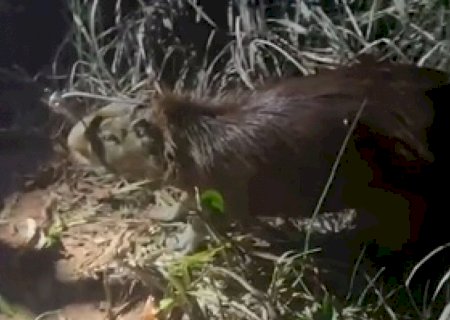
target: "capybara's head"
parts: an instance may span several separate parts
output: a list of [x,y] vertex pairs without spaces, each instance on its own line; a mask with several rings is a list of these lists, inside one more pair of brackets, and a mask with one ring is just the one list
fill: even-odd
[[164,148],[163,138],[159,129],[138,115],[142,105],[112,103],[86,116],[74,126],[68,136],[67,143],[74,160],[80,164],[106,168],[115,173],[131,179],[159,179],[163,177],[166,165],[163,158]]

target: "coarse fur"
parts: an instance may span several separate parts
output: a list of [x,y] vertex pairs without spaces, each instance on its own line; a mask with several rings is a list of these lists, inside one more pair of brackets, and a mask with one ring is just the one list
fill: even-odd
[[[363,61],[353,66],[324,71],[312,76],[291,78],[267,85],[253,92],[234,96],[222,101],[190,99],[182,96],[164,94],[134,108],[128,121],[92,116],[87,128],[83,147],[72,145],[73,150],[90,148],[86,159],[103,158],[102,163],[118,173],[127,174],[130,167],[122,164],[133,159],[134,176],[157,179],[189,190],[215,188],[222,192],[229,207],[229,213],[240,219],[258,215],[271,215],[310,216],[318,201],[352,122],[363,104],[364,109],[344,153],[332,185],[320,211],[337,211],[347,208],[355,208],[359,213],[359,227],[364,241],[374,239],[381,245],[397,251],[410,242],[417,242],[429,221],[440,221],[440,214],[436,209],[443,191],[435,186],[438,181],[443,181],[447,157],[441,140],[447,129],[448,114],[447,110],[450,88],[448,75],[439,71],[407,65]],[[140,167],[124,145],[129,136],[130,131],[140,143],[132,142],[133,150],[144,156]],[[108,121],[120,128],[109,145],[101,136],[106,131],[112,133]],[[441,229],[435,240],[446,238]],[[136,119],[142,133],[136,135]],[[95,144],[101,148],[91,148]]]

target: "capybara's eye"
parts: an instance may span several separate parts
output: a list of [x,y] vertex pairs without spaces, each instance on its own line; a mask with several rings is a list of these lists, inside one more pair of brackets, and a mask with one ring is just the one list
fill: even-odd
[[114,134],[110,132],[101,132],[103,133],[99,134],[100,139],[106,142],[110,142],[115,144],[119,144],[120,143],[120,139]]
[[144,119],[137,121],[133,126],[133,128],[137,137],[142,138],[149,135],[148,124]]

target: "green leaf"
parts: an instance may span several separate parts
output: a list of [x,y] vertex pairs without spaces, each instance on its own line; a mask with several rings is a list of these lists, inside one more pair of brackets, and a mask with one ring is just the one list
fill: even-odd
[[14,307],[5,299],[0,295],[0,314],[3,314],[10,317],[14,317],[17,313]]
[[159,309],[162,310],[167,310],[172,307],[174,303],[174,299],[170,298],[165,298],[161,300],[160,299],[159,305]]
[[202,207],[204,207],[217,214],[224,214],[224,200],[222,196],[218,191],[212,190],[205,190],[201,195],[201,203]]

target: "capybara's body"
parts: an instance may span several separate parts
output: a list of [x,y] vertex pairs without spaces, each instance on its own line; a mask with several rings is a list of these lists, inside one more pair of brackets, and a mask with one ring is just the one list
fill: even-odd
[[[230,214],[242,217],[257,215],[271,215],[310,216],[317,204],[332,170],[335,161],[356,116],[361,112],[342,157],[329,191],[321,208],[321,212],[355,208],[359,214],[358,224],[365,239],[374,239],[380,244],[395,250],[407,243],[417,241],[429,221],[438,222],[447,213],[437,208],[444,194],[448,161],[445,150],[446,140],[445,135],[448,131],[449,78],[446,73],[414,66],[367,62],[320,72],[316,75],[282,80],[244,95],[229,94],[229,98],[195,101],[181,96],[167,95],[153,99],[147,104],[127,109],[132,111],[125,116],[115,117],[101,110],[89,118],[85,132],[70,135],[69,142],[72,150],[83,157],[85,162],[100,163],[121,174],[133,173],[135,177],[161,179],[161,183],[171,183],[190,190],[197,186],[201,189],[214,188],[222,192],[229,207]],[[436,242],[447,237],[441,228],[433,238]]]

